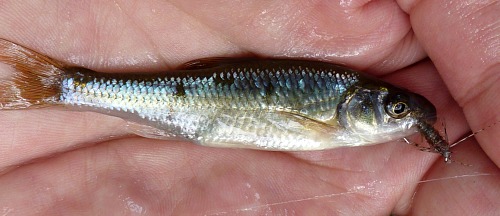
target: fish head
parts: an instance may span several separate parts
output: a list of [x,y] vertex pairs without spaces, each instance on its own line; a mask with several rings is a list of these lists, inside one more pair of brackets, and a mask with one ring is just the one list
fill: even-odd
[[[388,90],[388,93],[383,103],[385,113],[388,118],[388,122],[403,122],[401,121],[414,122],[422,121],[431,125],[435,123],[437,119],[437,114],[436,109],[432,103],[424,97],[418,94],[403,90],[399,89],[394,89],[392,90]],[[410,126],[415,127],[416,123]]]
[[418,132],[416,124],[420,121],[424,121],[432,125],[436,120],[436,110],[432,103],[422,96],[390,85],[375,85],[372,84],[352,89],[346,99],[340,106],[338,110],[339,124],[353,136],[357,136],[366,143],[381,143],[403,138]]

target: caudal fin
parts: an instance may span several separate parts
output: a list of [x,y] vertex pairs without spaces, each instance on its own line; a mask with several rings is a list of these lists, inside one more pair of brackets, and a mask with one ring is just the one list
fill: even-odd
[[[38,107],[48,105],[57,101],[60,91],[60,87],[61,77],[63,73],[63,65],[60,63],[34,51],[4,39],[0,39],[0,109],[21,109],[31,107]],[[9,70],[7,66],[10,66],[11,70]]]

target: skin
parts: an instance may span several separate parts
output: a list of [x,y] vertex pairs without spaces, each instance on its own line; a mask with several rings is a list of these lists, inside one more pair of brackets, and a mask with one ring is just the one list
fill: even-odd
[[[269,152],[252,150],[207,148],[182,142],[152,140],[133,136],[123,137],[127,132],[124,120],[92,113],[70,112],[59,109],[0,111],[0,213],[7,215],[79,215],[201,214],[208,215],[397,215],[491,215],[498,211],[500,196],[500,149],[498,145],[500,126],[494,126],[453,148],[453,158],[472,165],[464,166],[459,163],[445,164],[439,155],[420,151],[399,141],[372,146],[313,152]],[[0,0],[0,37],[19,43],[66,63],[106,72],[157,71],[174,68],[186,61],[202,57],[221,56],[305,57],[343,64],[380,76],[390,82],[423,95],[437,106],[439,118],[445,121],[450,141],[500,120],[499,80],[500,25],[498,21],[499,1],[486,1],[467,5],[462,1],[344,1],[336,2],[315,0],[309,1],[201,1],[29,1],[25,2]]]

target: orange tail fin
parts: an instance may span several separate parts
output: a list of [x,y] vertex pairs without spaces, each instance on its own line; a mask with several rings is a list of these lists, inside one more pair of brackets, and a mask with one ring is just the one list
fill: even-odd
[[[48,57],[4,39],[0,39],[0,109],[21,109],[34,106],[35,107],[46,106],[57,101],[60,93],[60,84],[63,73],[63,64],[51,59]],[[7,73],[5,65],[10,66],[13,72]]]

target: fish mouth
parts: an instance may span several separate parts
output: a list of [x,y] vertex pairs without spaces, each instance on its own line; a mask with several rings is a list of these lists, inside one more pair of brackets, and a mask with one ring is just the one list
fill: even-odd
[[424,121],[429,124],[434,124],[437,120],[437,112],[435,107],[431,102],[421,95],[415,94],[415,98],[414,96],[410,101],[411,106],[417,108],[415,109],[416,117],[417,117],[419,121]]

